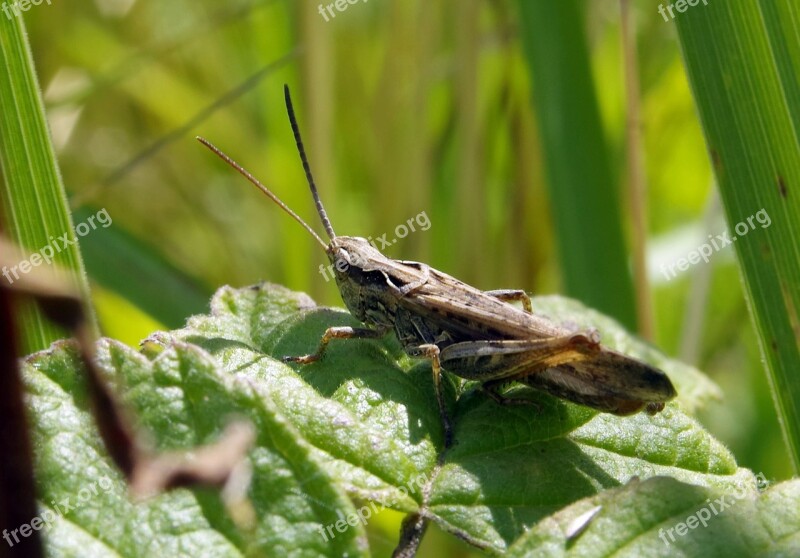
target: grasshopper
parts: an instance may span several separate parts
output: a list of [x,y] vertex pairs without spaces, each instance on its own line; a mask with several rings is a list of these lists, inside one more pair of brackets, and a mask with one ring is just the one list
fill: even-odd
[[[329,240],[326,244],[313,229],[250,173],[204,138],[196,138],[245,177],[304,227],[323,248],[333,266],[335,278],[343,300],[350,312],[367,327],[330,327],[324,333],[316,352],[308,355],[284,357],[284,361],[305,364],[320,360],[332,339],[361,338],[381,338],[392,330],[409,356],[431,360],[434,387],[444,431],[445,447],[452,443],[452,426],[448,416],[442,389],[442,370],[481,383],[481,388],[499,404],[530,402],[524,399],[504,397],[498,390],[506,383],[518,381],[543,392],[601,411],[623,416],[644,410],[650,414],[658,413],[677,394],[668,377],[661,371],[643,362],[602,346],[596,329],[577,333],[533,313],[529,296],[522,290],[482,291],[420,262],[395,260],[385,256],[364,238],[336,235],[318,194],[300,134],[288,87],[284,87],[285,101],[295,141],[317,211]],[[511,303],[521,302],[522,309]]]

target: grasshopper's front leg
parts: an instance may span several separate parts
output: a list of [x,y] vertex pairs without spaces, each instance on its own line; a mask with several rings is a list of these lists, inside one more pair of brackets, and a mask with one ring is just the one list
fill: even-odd
[[281,358],[285,362],[296,362],[302,364],[308,364],[318,361],[323,355],[329,343],[333,339],[375,339],[382,338],[387,332],[388,328],[378,329],[356,328],[345,326],[340,327],[331,327],[326,330],[321,339],[317,351],[314,353],[302,356],[288,356]]
[[504,302],[518,302],[522,303],[524,310],[528,313],[532,313],[532,305],[530,297],[524,290],[510,289],[503,289],[499,290],[483,291],[487,294]]

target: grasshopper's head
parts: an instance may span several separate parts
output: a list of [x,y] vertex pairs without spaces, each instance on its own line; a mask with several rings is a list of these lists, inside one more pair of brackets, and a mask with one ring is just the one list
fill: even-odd
[[331,263],[330,267],[344,302],[352,314],[363,322],[375,325],[392,326],[391,322],[386,322],[386,312],[370,312],[374,301],[382,299],[381,295],[385,290],[387,277],[380,264],[388,259],[366,239],[361,237],[335,236],[325,250]]
[[325,250],[333,267],[334,274],[338,281],[358,281],[358,274],[367,274],[377,270],[375,263],[385,260],[385,256],[372,245],[367,239],[361,237],[335,236]]

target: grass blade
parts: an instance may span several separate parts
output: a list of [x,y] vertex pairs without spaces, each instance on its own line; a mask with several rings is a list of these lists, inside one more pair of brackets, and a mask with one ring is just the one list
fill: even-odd
[[[62,267],[79,292],[88,298],[88,288],[77,243],[62,247],[58,239],[66,234],[69,241],[76,240],[65,194],[46,122],[43,104],[22,17],[0,17],[0,139],[0,167],[2,171],[2,186],[0,190],[0,220],[5,234],[22,248],[28,258],[48,246],[60,248],[51,260]],[[45,348],[53,341],[66,335],[46,321],[35,307],[24,304],[19,307],[21,352],[24,354]],[[15,282],[13,265],[2,281]],[[22,277],[27,266],[22,261],[16,277]],[[90,315],[91,327],[97,328]],[[47,265],[39,259],[39,265]]]
[[[753,320],[767,368],[776,407],[796,473],[800,470],[800,319],[800,196],[800,88],[797,77],[800,70],[800,48],[798,42],[800,7],[790,0],[744,0],[697,7],[676,19],[681,44],[691,84],[712,158],[732,238],[736,236],[735,248]],[[755,228],[746,222],[762,209],[769,218],[755,223]]]
[[542,139],[562,273],[566,294],[578,298],[590,306],[614,316],[632,330],[637,329],[633,288],[622,229],[618,193],[600,119],[590,68],[582,15],[575,0],[520,0],[518,4],[521,16],[522,40],[533,78],[533,98]]

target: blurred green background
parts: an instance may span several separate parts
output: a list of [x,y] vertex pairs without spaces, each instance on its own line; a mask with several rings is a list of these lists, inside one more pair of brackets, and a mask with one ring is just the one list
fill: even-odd
[[[99,0],[34,6],[25,16],[64,180],[77,223],[105,207],[115,225],[80,239],[103,334],[134,344],[156,329],[180,327],[188,314],[205,312],[209,295],[222,284],[240,286],[266,280],[310,293],[320,303],[342,306],[336,287],[318,273],[325,254],[301,228],[194,140],[202,134],[238,160],[320,232],[285,113],[282,84],[290,84],[312,167],[336,233],[377,238],[424,211],[432,224],[384,250],[391,257],[422,261],[483,289],[520,288],[539,294],[566,292],[550,200],[539,124],[548,118],[532,110],[536,76],[530,76],[518,3],[510,0],[473,1],[373,0],[356,2],[327,23],[318,11],[319,2],[282,0],[196,1]],[[654,345],[708,373],[722,388],[725,399],[703,411],[699,419],[733,450],[740,464],[775,480],[791,474],[741,287],[732,248],[668,281],[659,270],[725,229],[706,150],[680,56],[673,24],[665,22],[653,2],[639,1],[631,5],[637,30],[647,197],[647,256],[654,320]],[[620,214],[627,247],[634,241],[625,181],[625,96],[618,0],[580,2],[606,155],[617,191],[604,194],[607,203]],[[378,554],[395,543],[399,515],[387,511],[372,526]],[[422,546],[455,556],[472,551],[448,537],[432,536]],[[579,169],[594,159],[579,143],[565,153]],[[627,310],[600,308],[632,326]],[[620,289],[630,288],[630,275],[621,273]],[[615,233],[598,229],[596,240]]]

